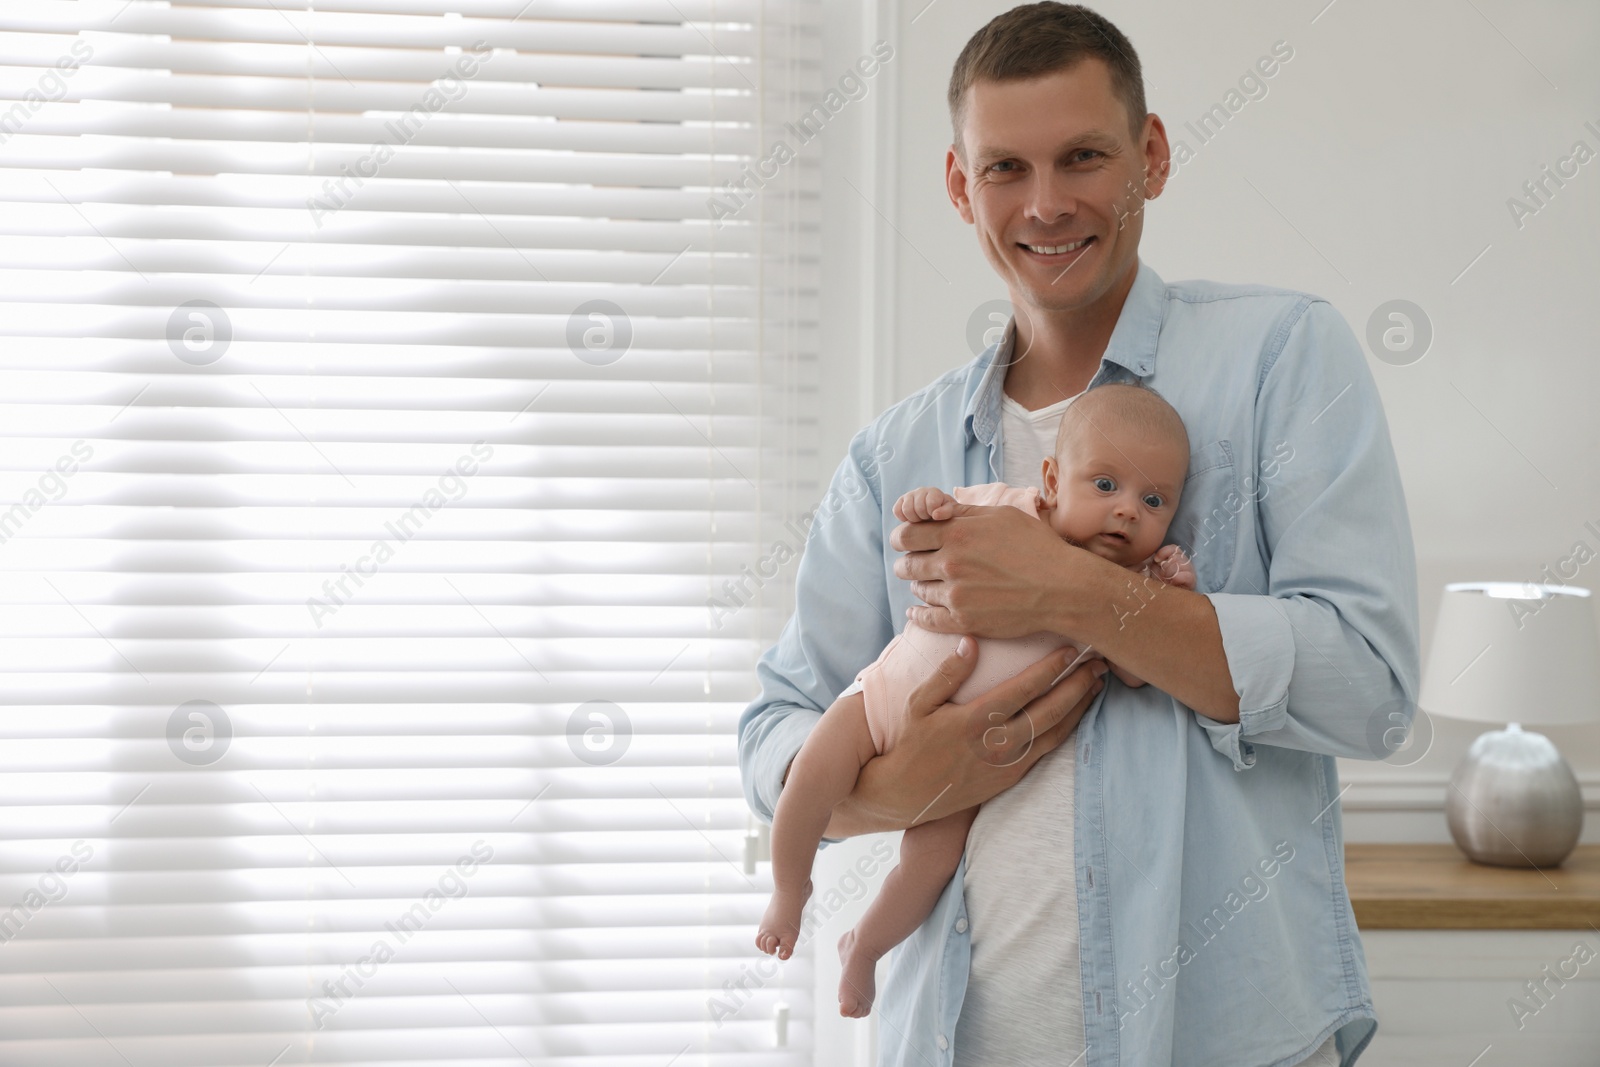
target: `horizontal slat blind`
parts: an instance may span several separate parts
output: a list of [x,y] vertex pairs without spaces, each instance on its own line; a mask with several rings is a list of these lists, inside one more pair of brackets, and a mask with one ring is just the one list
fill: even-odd
[[[770,878],[745,872],[748,818],[739,787],[733,728],[753,689],[752,664],[787,609],[786,568],[768,577],[775,544],[799,549],[795,514],[815,496],[816,160],[803,154],[730,212],[713,205],[817,93],[817,3],[761,0],[241,0],[29,0],[0,7],[0,835],[0,1064],[798,1065],[809,1060],[810,975],[802,958],[773,975],[751,944]],[[777,1041],[779,1004],[792,1012],[786,1045]]]

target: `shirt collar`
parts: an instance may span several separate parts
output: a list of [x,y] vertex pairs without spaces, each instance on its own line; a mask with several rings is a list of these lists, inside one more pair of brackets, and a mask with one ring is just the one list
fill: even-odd
[[[1107,363],[1114,364],[1141,378],[1150,376],[1155,370],[1158,341],[1164,313],[1165,283],[1154,270],[1140,260],[1134,283],[1127,296],[1092,385],[1104,376]],[[964,423],[969,437],[987,445],[994,439],[1002,403],[1004,373],[1011,360],[1015,337],[1015,316],[1006,326],[1002,339],[979,356],[968,382],[973,382],[964,414]]]

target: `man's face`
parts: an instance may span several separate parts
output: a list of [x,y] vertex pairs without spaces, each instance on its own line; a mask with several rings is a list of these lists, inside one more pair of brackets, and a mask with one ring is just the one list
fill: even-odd
[[[1131,140],[1124,105],[1113,95],[1108,66],[1097,58],[1088,58],[1066,70],[1024,81],[977,81],[968,90],[963,136],[965,163],[952,148],[947,157],[947,190],[964,220],[975,225],[984,255],[1008,285],[1014,305],[1061,311],[1090,308],[1132,276],[1142,229],[1144,200],[1159,195],[1170,152],[1160,118],[1148,115],[1140,144]],[[1054,250],[1081,242],[1088,242],[1067,252]]]
[[1042,498],[1050,508],[1049,523],[1059,536],[1120,566],[1134,566],[1149,558],[1162,544],[1178,504],[1189,459],[1183,448],[1136,434],[1112,429],[1081,431],[1069,439],[1060,455],[1044,460]]

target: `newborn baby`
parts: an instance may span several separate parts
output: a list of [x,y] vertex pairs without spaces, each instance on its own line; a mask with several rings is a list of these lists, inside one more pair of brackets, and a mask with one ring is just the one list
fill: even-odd
[[[1158,581],[1194,589],[1195,570],[1177,545],[1162,545],[1188,472],[1189,442],[1180,416],[1155,390],[1133,383],[1108,383],[1082,394],[1063,413],[1054,455],[1043,459],[1043,491],[997,483],[952,490],[919,488],[902,495],[893,511],[904,522],[938,521],[954,517],[956,504],[1012,505],[1045,522],[1067,542]],[[775,889],[755,939],[760,950],[787,960],[799,939],[802,910],[812,891],[809,871],[834,807],[851,793],[864,763],[893,747],[897,715],[912,691],[952,653],[963,635],[935,633],[910,623],[829,707],[792,762],[773,817],[772,858]],[[924,922],[958,865],[977,807],[906,829],[900,860],[855,930],[846,933],[839,944],[843,970],[839,995],[841,1015],[859,1018],[869,1013],[875,993],[875,962]],[[951,698],[957,704],[978,697],[1071,641],[1060,634],[1040,633],[1013,640],[979,639],[976,669]],[[1141,686],[1144,682],[1111,663],[1110,668],[1127,686]]]

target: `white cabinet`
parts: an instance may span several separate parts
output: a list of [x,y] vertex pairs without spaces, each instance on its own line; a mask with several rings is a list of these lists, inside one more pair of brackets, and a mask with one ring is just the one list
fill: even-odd
[[1365,1067],[1600,1067],[1600,931],[1592,930],[1376,930],[1362,932],[1379,1024],[1378,1034],[1358,1063]]

